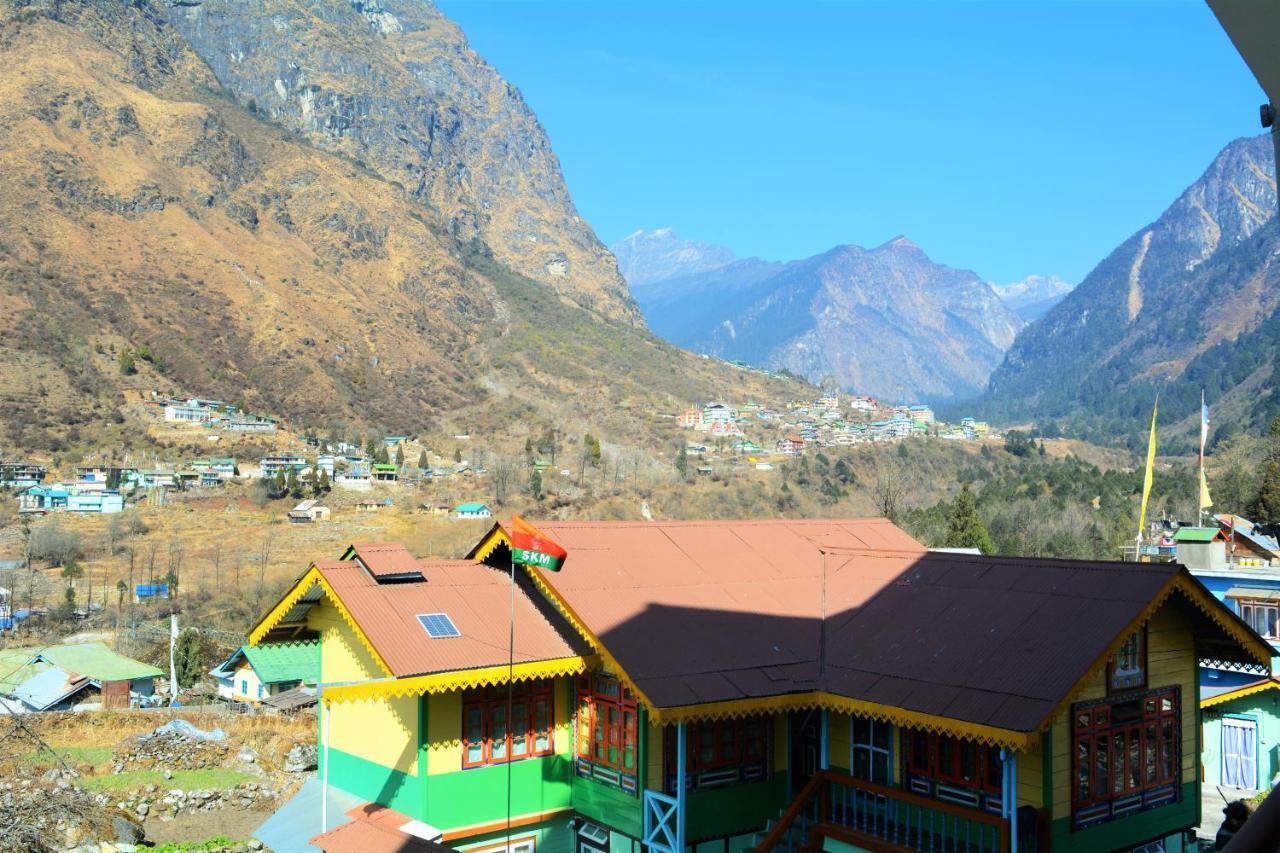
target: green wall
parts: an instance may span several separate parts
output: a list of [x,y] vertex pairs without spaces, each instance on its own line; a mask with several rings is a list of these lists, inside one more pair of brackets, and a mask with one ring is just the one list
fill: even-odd
[[1197,782],[1183,784],[1182,797],[1179,802],[1126,817],[1086,829],[1072,832],[1070,817],[1053,821],[1050,828],[1050,849],[1057,853],[1093,853],[1125,848],[1159,837],[1173,834],[1197,824],[1200,804],[1200,790]]
[[778,772],[771,779],[692,792],[687,797],[686,841],[692,844],[700,840],[741,834],[761,829],[768,819],[776,817],[788,805],[786,775]]
[[[1219,704],[1202,710],[1204,740],[1201,759],[1204,768],[1206,785],[1220,785],[1222,778],[1221,754],[1222,738],[1221,715],[1237,715],[1253,718],[1258,723],[1258,755],[1259,783],[1264,790],[1270,788],[1270,782],[1280,770],[1280,691],[1269,690]],[[1213,718],[1209,716],[1211,712],[1218,712]]]
[[626,793],[617,788],[600,782],[574,775],[572,786],[572,806],[582,816],[635,838],[641,838],[643,834],[641,797]]
[[[535,825],[513,829],[510,836],[514,840],[535,837],[535,850],[539,853],[574,853],[575,847],[574,833],[569,828],[569,818],[565,816]],[[464,853],[471,849],[505,843],[506,830],[468,838],[463,842],[451,842],[450,846]]]
[[[415,818],[422,819],[421,794],[418,777],[395,770],[331,747],[328,751],[329,759],[328,783],[332,786],[361,798],[382,804]],[[319,752],[320,773],[323,774],[325,749],[321,748]]]
[[430,774],[424,777],[425,821],[443,830],[503,820],[507,814],[508,768],[511,782],[511,815],[522,815],[569,807],[572,800],[570,778],[572,767],[569,760],[559,754],[514,762],[509,765],[494,765],[441,774]]

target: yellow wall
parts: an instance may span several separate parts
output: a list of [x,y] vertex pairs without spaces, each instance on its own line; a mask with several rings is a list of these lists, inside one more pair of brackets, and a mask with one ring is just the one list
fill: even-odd
[[[385,700],[332,703],[326,712],[329,716],[329,747],[410,774],[417,773],[417,696]],[[326,601],[312,609],[308,619],[309,626],[321,633],[321,680],[325,683],[366,680],[383,677],[384,673],[350,627],[331,604]]]
[[664,772],[663,763],[664,759],[663,753],[665,738],[665,728],[650,722],[648,726],[648,749],[646,759],[646,788],[657,791],[663,790]]
[[[428,696],[427,719],[427,775],[457,772],[462,769],[462,692],[454,692]],[[553,744],[556,754],[567,755],[572,754],[573,744],[570,723],[573,709],[571,704],[574,700],[572,688],[573,680],[569,678],[556,679],[553,694],[554,729]]]
[[[1166,602],[1151,618],[1147,631],[1148,655],[1148,690],[1179,685],[1182,719],[1181,784],[1193,782],[1198,775],[1197,730],[1197,659],[1191,627],[1179,604],[1172,601]],[[1054,715],[1052,744],[1053,792],[1053,819],[1069,818],[1072,785],[1071,734],[1070,705]],[[1105,668],[1092,678],[1074,702],[1083,702],[1106,697]],[[1021,797],[1023,765],[1020,757],[1019,768]]]
[[1017,801],[1019,806],[1029,805],[1038,809],[1044,806],[1043,750],[1039,745],[1035,748],[1017,755]]
[[850,757],[851,741],[850,734],[851,722],[849,714],[833,712],[828,712],[828,762],[830,766],[835,766],[850,770]]
[[[278,685],[265,685],[262,697],[258,696],[258,687],[261,682],[252,667],[245,662],[235,671],[232,686],[233,699],[240,701],[258,702],[281,691]],[[245,685],[245,690],[240,689],[243,681]]]

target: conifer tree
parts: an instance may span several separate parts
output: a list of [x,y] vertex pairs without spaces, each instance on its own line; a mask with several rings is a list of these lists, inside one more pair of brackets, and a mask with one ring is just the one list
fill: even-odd
[[288,494],[295,499],[300,499],[303,494],[303,490],[295,469],[290,468],[287,476],[286,487]]
[[425,471],[429,466],[428,456],[425,449],[420,452],[420,454],[418,458],[417,467],[421,470]]
[[991,554],[994,550],[993,542],[978,513],[975,500],[966,483],[957,497],[950,516],[947,536],[944,543],[945,547],[960,548],[977,548],[982,554]]
[[675,467],[681,479],[687,478],[688,468],[688,461],[687,450],[684,444],[680,444],[675,460]]
[[395,464],[399,467],[403,467],[405,460],[405,455],[402,445],[397,445],[395,457]]
[[542,479],[540,471],[536,467],[531,469],[530,473],[528,489],[531,497],[536,500],[540,500],[542,496]]
[[1280,414],[1271,423],[1266,437],[1267,445],[1261,466],[1259,482],[1259,490],[1250,512],[1253,521],[1260,523],[1280,522]]

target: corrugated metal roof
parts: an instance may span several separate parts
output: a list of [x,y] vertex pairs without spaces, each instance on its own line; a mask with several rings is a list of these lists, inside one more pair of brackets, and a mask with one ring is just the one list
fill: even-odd
[[[468,669],[508,663],[510,590],[508,573],[474,561],[415,561],[425,580],[380,584],[355,561],[326,561],[315,565],[395,676],[406,676]],[[514,655],[515,664],[591,654],[589,648],[540,595],[531,597],[529,580],[521,574],[517,582]],[[428,613],[447,613],[462,636],[431,639],[416,617]]]
[[348,559],[353,557],[365,566],[371,574],[378,578],[416,574],[420,572],[419,562],[403,544],[390,542],[352,544],[346,556]]
[[13,691],[13,696],[36,711],[44,711],[73,695],[94,685],[95,681],[84,675],[66,672],[59,668],[53,667],[31,677]]
[[262,643],[256,646],[246,646],[240,649],[261,682],[269,684],[299,681],[308,684],[317,684],[320,674],[320,643],[318,639],[306,641]]
[[[835,521],[539,522],[536,526],[569,550],[561,572],[542,575],[656,706],[666,707],[818,689],[939,716],[1023,731],[1034,730],[1125,629],[1181,570],[1179,565],[1006,558],[930,552],[883,518]],[[826,670],[818,673],[822,635],[824,563],[826,608]]]

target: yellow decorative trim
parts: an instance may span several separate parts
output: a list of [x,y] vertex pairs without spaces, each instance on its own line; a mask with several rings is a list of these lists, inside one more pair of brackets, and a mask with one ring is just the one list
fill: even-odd
[[445,693],[513,682],[578,675],[586,671],[594,663],[594,659],[575,656],[516,664],[513,668],[503,665],[370,682],[324,689],[322,695],[325,704],[388,699],[429,694]]
[[659,709],[649,708],[649,719],[660,725],[699,722],[738,718],[755,714],[783,711],[821,709],[867,717],[901,726],[948,734],[989,745],[1007,747],[1020,752],[1040,744],[1039,733],[1026,733],[956,720],[845,697],[825,692],[808,692]]
[[1200,700],[1200,707],[1205,708],[1272,689],[1280,689],[1280,683],[1270,678],[1263,682],[1251,685],[1247,685],[1232,691]]
[[386,676],[393,676],[392,671],[364,633],[318,567],[313,564],[309,569],[281,599],[278,604],[249,632],[249,645],[257,645],[312,588],[320,586],[341,617],[353,631],[361,643],[381,669]]
[[468,553],[466,558],[477,561],[482,561],[488,558],[500,545],[510,547],[510,539],[499,522],[494,525],[481,541]]
[[603,644],[558,594],[539,571],[530,566],[524,566],[526,572],[546,598],[554,605],[561,614],[592,648],[603,662],[609,674],[615,676],[632,692],[635,697],[652,711],[656,707],[628,675],[616,659],[608,651]]
[[1045,730],[1059,710],[1069,705],[1098,673],[1105,669],[1107,663],[1131,634],[1147,623],[1175,591],[1183,593],[1191,604],[1196,607],[1235,640],[1262,665],[1269,666],[1271,658],[1275,653],[1271,646],[1230,618],[1224,620],[1223,613],[1234,616],[1184,569],[1170,579],[1148,606],[1120,632],[1118,637],[1069,692],[1067,696],[1040,724],[1039,731]]

